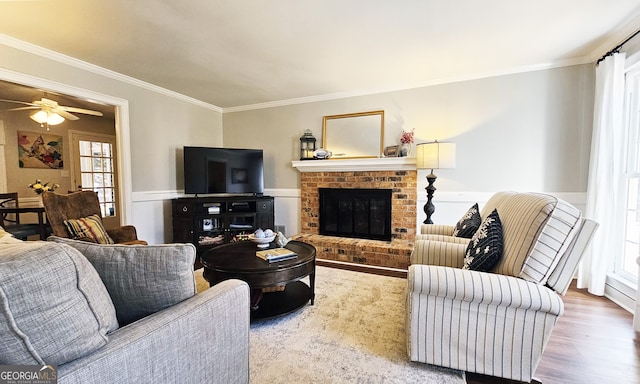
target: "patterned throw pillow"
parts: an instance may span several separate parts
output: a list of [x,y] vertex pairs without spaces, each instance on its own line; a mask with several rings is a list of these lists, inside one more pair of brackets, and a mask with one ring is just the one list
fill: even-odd
[[465,256],[463,269],[489,272],[495,266],[502,256],[503,250],[503,234],[502,225],[497,211],[495,208],[492,213],[484,220],[468,245]]
[[88,238],[97,243],[102,244],[114,244],[114,241],[109,236],[103,226],[100,216],[96,214],[84,218],[64,220],[64,223],[71,238],[76,239]]
[[480,226],[482,221],[479,211],[478,204],[476,203],[468,210],[458,222],[455,227],[453,234],[454,237],[472,238],[473,236]]

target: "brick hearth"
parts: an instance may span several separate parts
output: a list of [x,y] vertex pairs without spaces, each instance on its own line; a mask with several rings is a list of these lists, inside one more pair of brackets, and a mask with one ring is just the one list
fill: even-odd
[[[308,172],[301,173],[301,233],[293,238],[315,245],[317,252],[317,257],[321,259],[400,269],[408,269],[409,259],[416,233],[416,170],[385,170],[381,171]],[[379,188],[392,189],[392,242],[324,236],[319,235],[319,188]]]
[[292,237],[297,240],[312,244],[316,247],[316,255],[317,259],[336,261],[399,269],[408,269],[410,254],[414,244],[401,240],[395,240],[391,242],[372,240],[328,236],[307,234],[300,234]]

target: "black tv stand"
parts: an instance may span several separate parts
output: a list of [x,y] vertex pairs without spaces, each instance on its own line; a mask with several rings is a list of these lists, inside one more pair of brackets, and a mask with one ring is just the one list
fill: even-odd
[[217,198],[224,197],[222,198],[231,197],[262,197],[264,193],[215,193],[213,194],[207,194],[203,196],[199,196],[198,194],[194,194],[194,198]]
[[199,257],[210,248],[224,244],[245,239],[258,228],[275,230],[274,223],[274,201],[272,196],[257,196],[225,195],[227,196],[188,197],[173,199],[172,206],[173,242],[193,243],[196,247],[197,253],[196,268],[201,268]]

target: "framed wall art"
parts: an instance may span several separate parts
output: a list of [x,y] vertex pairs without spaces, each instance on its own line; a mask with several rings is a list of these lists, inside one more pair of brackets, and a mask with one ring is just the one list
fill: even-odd
[[325,116],[323,118],[323,140],[322,145],[325,150],[332,152],[331,159],[360,158],[374,158],[379,157],[383,149],[384,135],[384,110],[375,111]]
[[63,136],[35,132],[17,131],[18,147],[19,168],[25,168],[63,169]]

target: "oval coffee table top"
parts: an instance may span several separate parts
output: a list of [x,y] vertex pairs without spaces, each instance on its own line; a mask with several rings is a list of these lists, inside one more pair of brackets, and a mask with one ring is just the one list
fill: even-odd
[[[239,242],[226,244],[211,249],[201,256],[201,261],[205,268],[217,271],[246,273],[278,270],[298,267],[315,259],[316,251],[312,245],[303,242],[295,241],[291,241],[284,247],[296,253],[298,257],[291,259],[270,263],[256,256],[256,252],[268,248],[258,248],[256,244],[250,241],[241,241]],[[277,248],[276,244],[272,242],[269,248]]]

